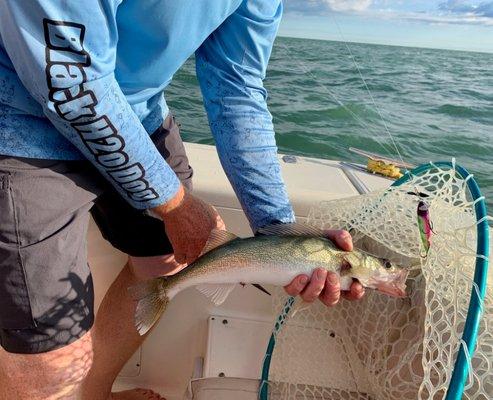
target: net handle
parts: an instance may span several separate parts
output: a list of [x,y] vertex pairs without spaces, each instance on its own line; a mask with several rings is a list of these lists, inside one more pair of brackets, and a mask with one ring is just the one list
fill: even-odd
[[268,382],[271,360],[275,345],[276,340],[275,337],[280,330],[286,319],[282,316],[289,314],[290,311],[295,301],[295,297],[290,296],[287,300],[284,306],[283,311],[279,316],[275,325],[273,333],[271,335],[266,353],[264,359],[262,371],[261,381],[259,389],[259,400],[268,400]]
[[395,182],[392,186],[398,186],[408,181],[414,176],[419,175],[431,169],[438,169],[441,167],[454,169],[467,183],[468,188],[472,197],[475,202],[475,208],[476,220],[480,222],[477,225],[477,255],[474,276],[474,283],[471,294],[466,321],[461,342],[466,346],[459,346],[458,355],[456,359],[452,376],[446,395],[445,400],[461,400],[466,380],[468,376],[470,366],[468,360],[472,359],[475,350],[482,309],[486,293],[488,270],[489,246],[489,229],[486,204],[481,194],[478,184],[467,170],[459,165],[455,165],[455,161],[449,162],[442,161],[422,165],[407,173],[401,178]]

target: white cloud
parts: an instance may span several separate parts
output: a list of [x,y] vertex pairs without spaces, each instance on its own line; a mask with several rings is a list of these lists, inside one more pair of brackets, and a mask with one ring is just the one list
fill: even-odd
[[363,11],[367,9],[371,5],[373,1],[371,0],[321,0],[326,2],[333,11],[343,12],[352,11]]
[[401,0],[284,0],[287,12],[295,12],[303,14],[315,14],[319,15],[332,12],[348,13],[363,13],[369,17],[418,21],[435,24],[467,24],[493,26],[493,1],[444,0],[444,1],[434,1],[435,5],[425,11],[420,11],[417,5],[415,11],[396,9],[396,6],[404,4]]
[[365,11],[373,2],[373,0],[285,0],[286,11],[296,11],[304,13],[325,12],[329,11],[344,12]]
[[422,12],[398,12],[390,10],[376,10],[368,13],[368,16],[385,19],[415,21],[436,24],[456,24],[479,25],[493,26],[493,18],[469,12],[460,14],[448,13],[433,14]]

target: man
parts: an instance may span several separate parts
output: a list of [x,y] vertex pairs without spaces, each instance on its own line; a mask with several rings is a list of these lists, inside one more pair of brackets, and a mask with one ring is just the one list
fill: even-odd
[[[247,0],[78,0],[0,0],[0,155],[0,314],[0,399],[45,399],[78,398],[94,400],[161,398],[150,391],[136,390],[110,395],[112,384],[121,368],[143,340],[133,327],[134,303],[127,294],[127,287],[149,277],[175,273],[197,257],[212,229],[225,226],[215,209],[190,194],[192,173],[176,126],[162,94],[177,69],[195,52],[197,71],[211,128],[223,166],[239,198],[254,231],[265,224],[292,222],[293,214],[280,173],[271,120],[262,83],[282,11],[281,1]],[[106,239],[130,256],[126,265],[107,293],[94,322],[92,281],[86,261],[85,237],[90,211]],[[320,270],[311,277],[299,276],[285,290],[310,302],[319,297],[327,306],[337,303],[340,291],[337,278]],[[347,232],[327,232],[342,248],[351,249],[351,239]],[[363,292],[360,284],[353,285],[349,298],[360,298]]]

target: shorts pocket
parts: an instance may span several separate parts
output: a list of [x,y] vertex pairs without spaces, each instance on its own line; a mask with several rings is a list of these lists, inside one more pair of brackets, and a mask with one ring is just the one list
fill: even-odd
[[151,137],[156,147],[167,163],[170,166],[187,190],[192,191],[192,184],[193,170],[189,163],[185,148],[180,133],[180,126],[176,121],[174,117],[169,116],[163,124]]
[[5,329],[23,329],[35,327],[36,325],[33,319],[27,283],[21,255],[21,244],[19,239],[14,202],[11,185],[11,175],[7,173],[0,173],[0,285],[0,328]]

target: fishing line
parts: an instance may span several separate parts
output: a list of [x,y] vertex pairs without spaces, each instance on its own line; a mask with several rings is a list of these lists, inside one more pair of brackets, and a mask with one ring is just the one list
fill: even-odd
[[[342,40],[361,79],[376,111],[383,124],[385,130],[390,139],[393,146],[402,164],[405,171],[410,177],[410,182],[418,193],[415,182],[414,183],[415,178],[411,173],[406,166],[401,153],[398,147],[395,139],[391,133],[387,123],[381,112],[355,58],[355,57],[342,32],[342,30],[334,14],[329,14],[335,23]],[[285,44],[279,43],[292,58],[301,70],[313,79],[314,79],[319,88],[323,89],[336,103],[344,109],[370,133],[375,133],[371,127],[349,108],[337,98],[333,92],[325,85],[318,82],[317,78],[304,64],[291,54],[291,52]],[[374,137],[375,141],[391,156],[395,156],[378,138],[378,130],[377,133]]]
[[410,173],[406,166],[400,151],[393,136],[390,131],[386,122],[381,112],[380,108],[376,103],[376,102],[356,60],[354,55],[344,36],[337,19],[336,19],[335,15],[331,14],[330,15],[335,23],[341,37],[348,52],[359,75],[374,106],[381,120],[386,131],[389,136],[394,147],[407,173]]
[[[363,120],[354,112],[342,102],[338,99],[336,95],[325,85],[318,83],[318,78],[301,62],[293,55],[288,47],[284,43],[278,42],[278,43],[291,57],[295,62],[297,66],[301,69],[301,71],[310,77],[316,82],[318,87],[324,91],[341,107],[345,110],[370,133],[374,133],[373,137],[378,144],[383,148],[385,152],[391,156],[395,155],[377,138],[379,131],[369,125]],[[279,118],[276,114],[276,117],[282,120],[282,118]]]
[[[415,183],[416,178],[408,169],[401,153],[384,117],[383,116],[367,83],[353,53],[342,32],[340,25],[333,14],[330,14],[335,23],[338,30],[339,34],[356,69],[358,74],[361,79],[375,109],[382,123],[387,134],[390,138],[392,144],[406,172],[410,177],[409,181],[417,193],[419,193]],[[365,122],[361,118],[342,102],[338,98],[326,85],[321,84],[315,75],[306,67],[304,63],[298,60],[284,43],[278,42],[279,44],[294,61],[301,71],[314,80],[319,88],[326,92],[335,102],[345,110],[362,126],[370,133],[375,133],[372,127]],[[387,144],[382,143],[378,138],[379,131],[377,130],[375,135],[373,136],[376,142],[392,157],[395,155],[387,148]],[[365,315],[369,312],[367,309]]]

